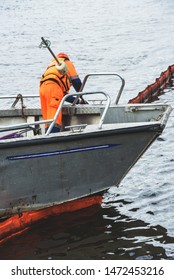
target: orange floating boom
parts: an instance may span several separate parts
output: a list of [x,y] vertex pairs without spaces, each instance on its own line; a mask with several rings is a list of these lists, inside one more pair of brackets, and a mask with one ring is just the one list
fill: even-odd
[[174,65],[170,65],[166,71],[161,73],[160,77],[156,79],[156,80],[153,84],[149,85],[134,98],[128,101],[130,102],[127,103],[150,103],[159,98],[157,97],[163,94],[163,90],[169,85],[169,86],[173,86],[173,80],[172,80],[174,77]]
[[68,202],[42,209],[36,211],[24,212],[20,218],[19,215],[15,215],[0,223],[0,243],[4,242],[5,241],[11,237],[18,234],[22,232],[32,225],[38,221],[42,220],[54,215],[61,214],[66,212],[70,212],[89,207],[90,206],[97,204],[101,204],[102,202],[102,196],[92,196],[84,198]]

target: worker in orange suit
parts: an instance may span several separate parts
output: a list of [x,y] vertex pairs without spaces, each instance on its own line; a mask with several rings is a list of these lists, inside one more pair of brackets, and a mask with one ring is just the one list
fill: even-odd
[[[59,65],[54,58],[47,68],[40,81],[40,97],[42,114],[44,120],[53,119],[63,97],[70,91],[71,84],[77,92],[80,90],[82,84],[74,65],[70,60],[67,54],[62,52],[57,55]],[[60,131],[62,123],[62,112],[60,112],[55,125],[52,129],[51,133],[55,133]],[[73,103],[75,97],[69,96],[67,99],[68,102]],[[83,98],[79,103],[84,103]],[[46,124],[46,132],[48,128]]]

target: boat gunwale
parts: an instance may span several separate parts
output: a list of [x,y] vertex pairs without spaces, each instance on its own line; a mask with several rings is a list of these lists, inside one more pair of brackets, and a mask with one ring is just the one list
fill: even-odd
[[[137,125],[133,126],[118,128],[102,129],[93,131],[91,130],[79,132],[69,132],[67,135],[67,132],[60,132],[55,135],[45,136],[41,136],[40,139],[37,135],[32,138],[24,137],[1,140],[0,141],[0,149],[17,147],[30,146],[40,145],[42,144],[61,143],[70,142],[76,140],[95,138],[102,137],[110,136],[119,134],[134,133],[148,131],[155,132],[159,135],[161,134],[164,128],[159,121],[156,121],[142,125],[139,125],[142,123],[137,123],[135,124]],[[106,123],[105,126],[107,126],[108,125]],[[109,127],[111,125],[109,124],[108,124]],[[130,122],[129,125],[131,124]]]

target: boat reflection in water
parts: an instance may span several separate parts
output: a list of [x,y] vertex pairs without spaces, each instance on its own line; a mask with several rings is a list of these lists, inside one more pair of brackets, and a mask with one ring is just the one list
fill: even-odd
[[[118,259],[144,259],[155,260],[168,258],[163,247],[163,243],[174,241],[173,239],[168,237],[165,229],[159,226],[153,227],[139,220],[134,220],[120,214],[114,207],[105,204],[102,209],[99,205],[94,205],[88,208],[69,213],[65,213],[57,216],[53,216],[46,220],[43,220],[30,227],[30,229],[22,234],[10,239],[5,243],[0,245],[0,259],[29,259],[36,260],[57,259],[61,260],[66,259],[73,260],[82,259],[101,259],[105,260]],[[158,231],[158,236],[156,235]]]

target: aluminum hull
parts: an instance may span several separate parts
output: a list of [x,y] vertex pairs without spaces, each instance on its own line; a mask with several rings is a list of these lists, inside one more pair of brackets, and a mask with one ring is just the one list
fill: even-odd
[[51,139],[31,140],[14,141],[7,144],[2,144],[0,159],[1,181],[0,190],[1,194],[0,203],[1,207],[0,211],[1,215],[9,215],[33,209],[37,209],[61,203],[100,192],[114,185],[118,185],[122,179],[143,153],[161,132],[159,125],[147,125],[142,127],[133,127],[116,130],[110,129],[100,132],[91,132],[78,134],[70,136],[65,140],[66,136],[51,137]]
[[[102,127],[98,127],[98,120],[100,120],[104,107],[84,105],[76,108],[73,114],[65,109],[64,120],[65,127],[70,124],[70,129],[54,134],[32,136],[27,134],[23,137],[5,139],[2,137],[0,141],[0,217],[7,217],[16,213],[21,214],[25,211],[36,210],[44,208],[96,194],[104,191],[113,186],[118,186],[121,181],[132,167],[146,150],[162,132],[172,109],[167,105],[144,105],[146,106],[130,105],[123,106],[113,105],[108,108]],[[15,115],[19,123],[19,111],[8,110],[10,113],[0,111],[1,126],[0,129],[4,135],[9,130],[10,119],[13,123],[11,128],[14,129]],[[90,123],[81,129],[71,129],[83,121]],[[24,111],[21,120],[23,126],[24,119],[31,116],[31,112],[27,116],[27,111]],[[32,110],[36,113],[31,117],[41,116],[41,112]]]

